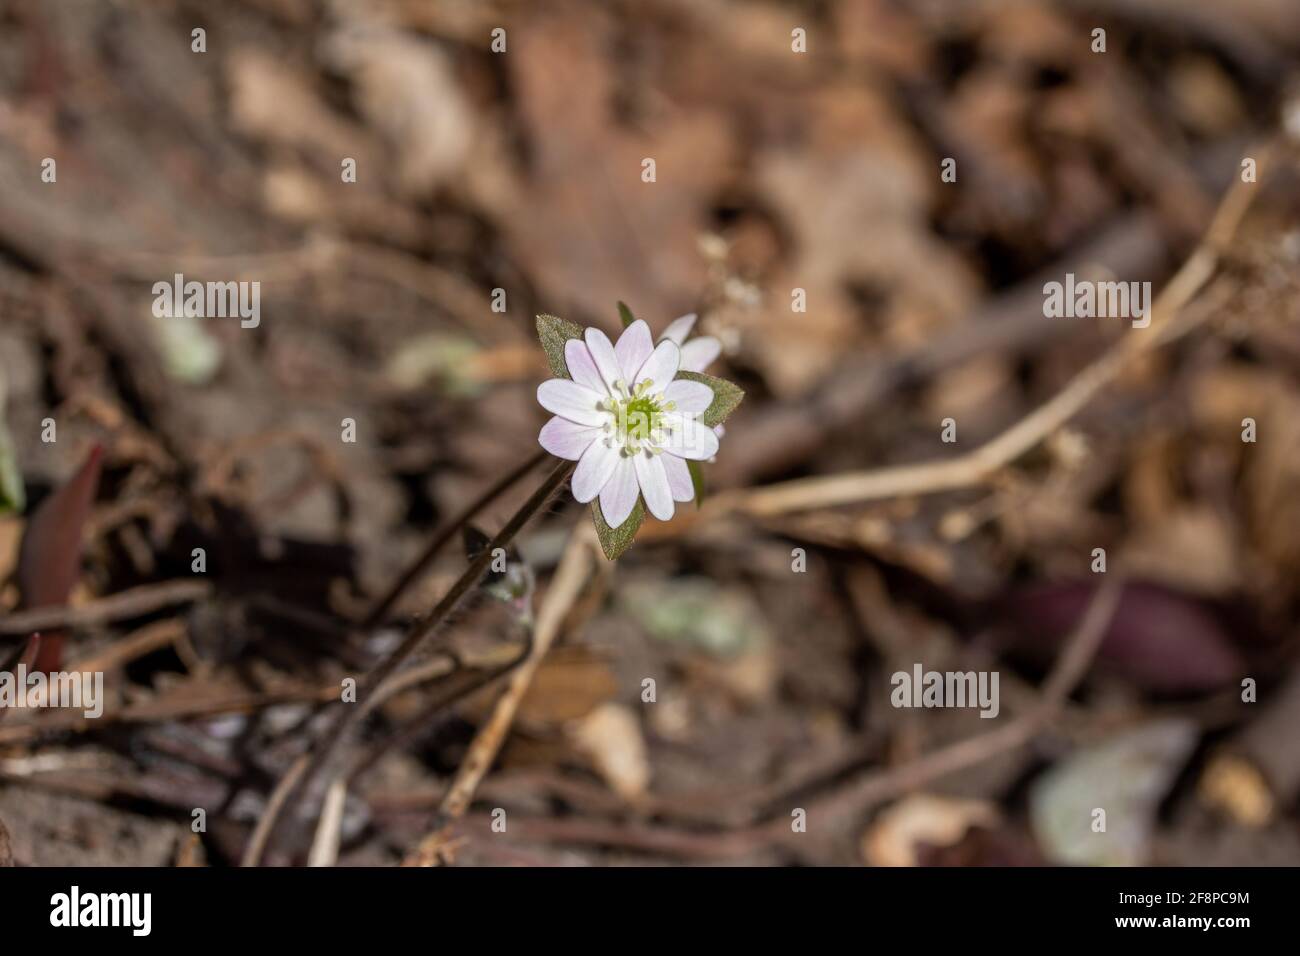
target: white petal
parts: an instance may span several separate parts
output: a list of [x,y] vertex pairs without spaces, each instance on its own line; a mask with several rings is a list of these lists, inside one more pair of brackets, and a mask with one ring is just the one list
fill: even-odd
[[550,419],[542,428],[538,438],[540,444],[548,452],[562,459],[574,461],[579,460],[588,447],[601,433],[601,429],[592,427],[583,426],[564,418],[557,416]]
[[687,502],[693,500],[695,493],[694,486],[687,463],[684,459],[668,453],[664,453],[659,456],[662,460],[668,480],[673,499],[678,502]]
[[596,367],[607,388],[613,390],[615,384],[623,377],[618,360],[613,347],[608,338],[603,332],[595,328],[588,328],[585,332],[585,340]]
[[537,396],[539,403],[548,411],[582,425],[591,426],[601,425],[610,420],[609,414],[598,410],[597,405],[604,400],[605,396],[575,382],[563,379],[552,379],[544,382],[538,387]]
[[670,431],[669,437],[662,446],[665,451],[683,458],[698,460],[707,460],[716,454],[719,446],[718,438],[710,428],[697,418],[670,413],[662,416],[661,421]]
[[713,389],[702,383],[678,378],[672,382],[665,391],[665,398],[675,403],[678,412],[688,415],[697,415],[706,411],[714,399]]
[[636,320],[624,330],[614,348],[622,376],[629,384],[633,382],[636,373],[652,353],[654,348],[649,327],[643,320]]
[[639,491],[635,467],[631,458],[621,457],[617,464],[613,474],[600,493],[600,508],[606,524],[615,530],[627,520],[635,506]]
[[590,502],[599,494],[611,477],[622,456],[619,449],[608,446],[601,439],[592,442],[582,456],[572,477],[571,486],[575,499],[582,503]]
[[652,394],[662,392],[671,382],[677,373],[680,356],[680,350],[676,344],[670,341],[663,341],[656,346],[654,350],[641,366],[636,374],[634,382],[639,383],[647,379],[653,382]]
[[609,393],[588,348],[581,340],[571,339],[565,342],[565,355],[566,365],[572,380],[603,395]]
[[660,340],[670,340],[682,346],[697,320],[697,316],[694,312],[680,317],[669,324],[660,337]]
[[660,455],[653,455],[643,452],[633,456],[637,480],[649,511],[658,519],[664,521],[670,520],[674,513],[674,502],[665,468]]
[[681,368],[690,371],[701,372],[721,354],[721,344],[719,339],[706,336],[700,336],[682,345]]

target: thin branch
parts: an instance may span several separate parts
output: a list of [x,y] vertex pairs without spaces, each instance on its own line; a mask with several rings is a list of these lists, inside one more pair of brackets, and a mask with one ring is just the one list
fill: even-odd
[[201,600],[212,593],[212,585],[206,581],[179,579],[127,589],[77,606],[42,607],[10,614],[0,619],[0,635],[24,637],[34,632],[99,625],[142,616],[173,605]]
[[425,573],[435,557],[452,537],[481,511],[549,456],[543,449],[496,482],[438,531],[422,553],[383,596],[377,600],[362,622],[361,627],[366,630],[373,629],[385,618],[402,594],[421,576]]
[[[861,813],[875,805],[1026,744],[1059,713],[1068,696],[1085,675],[1111,623],[1124,587],[1118,577],[1111,575],[1097,591],[1046,680],[1036,706],[1001,729],[951,744],[903,766],[874,772],[809,801],[794,792],[764,808],[773,819],[749,826],[711,830],[586,820],[524,819],[518,822],[523,839],[559,843],[592,843],[610,845],[652,854],[713,861],[740,858],[776,843],[798,847],[786,813],[795,802],[805,801],[810,817],[817,817],[819,830],[834,826],[834,819]],[[431,832],[403,865],[432,865],[438,862],[448,839],[444,830]]]
[[[258,827],[269,834],[290,798],[313,780],[352,731],[382,698],[376,693],[421,644],[436,634],[459,607],[487,571],[497,549],[507,547],[530,520],[543,509],[552,496],[567,479],[575,466],[575,462],[561,461],[542,484],[470,564],[426,618],[417,623],[398,647],[364,676],[357,689],[357,702],[343,706],[333,723],[316,742],[306,756],[309,764],[300,775],[288,774],[278,782]],[[243,865],[258,865],[266,843],[265,838],[261,843],[251,844],[244,857]]]
[[348,785],[346,780],[336,777],[327,789],[320,817],[308,858],[308,867],[332,867],[336,864],[341,840],[341,832]]
[[443,831],[448,821],[463,816],[480,782],[494,761],[509,731],[520,704],[545,656],[557,637],[566,616],[585,586],[593,569],[598,567],[597,542],[593,526],[584,522],[573,533],[538,612],[534,636],[527,658],[512,673],[488,720],[479,728],[441,804],[435,825],[405,861],[404,865],[429,866],[439,862],[447,838]]
[[82,711],[62,709],[56,711],[42,710],[33,719],[12,719],[0,725],[0,744],[18,743],[56,732],[76,733],[100,730],[112,724],[127,723],[152,723],[173,720],[193,719],[231,713],[246,713],[284,704],[311,703],[337,699],[339,685],[332,683],[320,687],[281,691],[228,694],[178,700],[169,698],[138,703],[115,710],[106,710],[97,718],[86,717]]
[[[395,747],[404,746],[428,728],[433,719],[449,707],[490,685],[511,671],[528,658],[534,645],[533,629],[529,628],[524,646],[516,656],[502,664],[475,675],[466,682],[436,694],[417,715],[406,722],[395,733],[388,736],[355,762],[345,776],[349,782],[368,770],[385,754]],[[453,681],[454,675],[447,680]]]
[[[873,772],[809,803],[810,814],[814,812],[823,820],[861,812],[867,808],[1026,744],[1055,717],[1068,697],[1085,675],[1110,626],[1122,595],[1123,584],[1118,576],[1110,574],[1094,595],[1083,617],[1044,682],[1041,698],[1036,706],[1001,729],[969,738],[939,749],[903,766]],[[788,833],[788,820],[778,816],[773,822],[763,825],[784,836]]]
[[287,801],[305,776],[310,764],[310,754],[302,754],[291,766],[270,796],[266,809],[254,829],[241,862],[241,866],[255,866],[259,864],[270,838],[273,829]]
[[[1213,277],[1260,185],[1236,181],[1225,195],[1201,243],[1164,288],[1150,309],[1151,326],[1126,336],[1076,376],[1050,400],[982,446],[963,456],[941,461],[802,479],[717,495],[700,509],[699,517],[739,513],[764,516],[868,501],[897,496],[926,494],[975,486],[1004,466],[1024,454],[1082,410],[1092,398],[1135,359],[1187,333],[1211,315],[1207,309],[1189,321],[1178,322],[1179,314]],[[1261,155],[1260,168],[1265,168],[1274,150],[1266,147],[1254,155]]]

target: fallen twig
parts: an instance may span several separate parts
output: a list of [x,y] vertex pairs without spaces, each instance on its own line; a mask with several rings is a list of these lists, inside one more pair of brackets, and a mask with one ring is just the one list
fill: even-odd
[[[1045,682],[1037,706],[1002,728],[946,746],[900,767],[872,771],[806,803],[810,818],[815,814],[820,828],[834,827],[834,821],[861,814],[873,806],[1025,744],[1056,716],[1064,702],[1086,673],[1110,625],[1123,590],[1121,579],[1112,573],[1095,593],[1081,622],[1070,637]],[[774,836],[789,837],[789,820],[781,815],[763,826]],[[788,809],[790,796],[782,804],[779,812]]]
[[443,829],[448,821],[462,816],[468,807],[479,784],[499,752],[520,705],[540,665],[559,633],[563,621],[585,586],[598,557],[598,545],[593,526],[584,522],[574,531],[538,612],[534,636],[528,655],[512,673],[488,720],[480,727],[441,804],[434,828],[405,860],[403,865],[428,866],[437,864],[446,839]]
[[43,607],[10,614],[0,619],[0,635],[25,637],[33,632],[100,625],[142,616],[173,605],[201,600],[213,593],[212,585],[206,581],[181,579],[140,586],[115,593],[78,606]]
[[267,831],[260,843],[251,843],[243,859],[243,865],[258,865],[267,839],[286,803],[302,787],[307,785],[330,759],[351,731],[382,700],[378,693],[403,663],[427,640],[438,633],[487,571],[495,549],[507,547],[527,523],[538,514],[573,471],[574,463],[562,460],[552,471],[548,477],[470,564],[430,613],[413,627],[398,647],[368,673],[360,683],[356,702],[345,706],[331,727],[317,740],[309,754],[307,767],[298,775],[287,775],[278,782],[256,832]]
[[[953,459],[803,479],[717,494],[697,512],[696,520],[736,513],[763,516],[904,496],[926,494],[975,486],[1038,444],[1075,415],[1135,359],[1187,333],[1210,317],[1210,310],[1203,310],[1191,320],[1179,323],[1179,314],[1211,280],[1261,184],[1238,181],[1229,189],[1220,204],[1204,238],[1152,304],[1150,327],[1127,336],[1080,372],[1055,396],[978,449]],[[1261,169],[1269,169],[1273,149],[1256,151]]]

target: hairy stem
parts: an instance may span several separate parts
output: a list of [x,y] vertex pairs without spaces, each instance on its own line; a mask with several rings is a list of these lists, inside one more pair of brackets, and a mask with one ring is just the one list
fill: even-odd
[[520,480],[530,471],[548,457],[548,453],[543,450],[534,455],[488,488],[436,534],[421,554],[386,593],[377,601],[361,623],[362,630],[368,631],[377,626],[387,615],[400,597],[421,575],[425,573],[435,557],[452,537],[484,508]]
[[489,568],[496,549],[507,547],[530,520],[542,510],[551,497],[569,476],[575,466],[574,462],[562,461],[489,543],[470,563],[464,572],[427,616],[417,623],[398,647],[365,675],[358,687],[357,703],[344,708],[306,756],[305,767],[299,764],[279,781],[255,830],[242,862],[247,866],[257,866],[278,818],[293,798],[310,784],[348,736],[372,709],[379,698],[376,692],[398,669],[422,643],[434,635],[460,606]]

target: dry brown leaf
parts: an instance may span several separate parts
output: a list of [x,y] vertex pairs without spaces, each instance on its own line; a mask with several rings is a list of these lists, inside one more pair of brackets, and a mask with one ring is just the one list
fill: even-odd
[[1121,565],[1128,573],[1182,590],[1209,596],[1223,596],[1239,587],[1242,581],[1242,549],[1234,529],[1220,512],[1208,505],[1190,505],[1161,515],[1159,519],[1139,527],[1125,544],[1121,552]]
[[618,683],[607,662],[583,647],[560,648],[550,653],[539,668],[519,708],[520,720],[551,725],[582,718],[613,698],[618,688]]
[[633,801],[645,793],[651,775],[648,755],[638,716],[629,706],[608,702],[568,725],[567,732],[574,745],[589,758],[600,775],[613,790],[626,800]]
[[947,847],[958,843],[972,827],[994,827],[1000,819],[997,807],[989,801],[960,799],[930,794],[914,794],[903,799],[881,812],[864,834],[861,843],[863,858],[872,866],[918,866],[918,845],[923,844],[936,847]]
[[395,163],[403,193],[415,197],[423,197],[459,172],[468,155],[474,133],[472,110],[456,79],[447,54],[434,44],[411,34],[355,22],[337,30],[324,43],[326,59],[351,77],[358,109],[387,142]]
[[[755,174],[759,187],[793,234],[791,264],[765,282],[766,302],[746,329],[746,345],[778,396],[790,397],[810,389],[852,348],[885,343],[901,345],[925,340],[960,316],[972,303],[977,286],[971,270],[944,245],[931,238],[927,218],[932,190],[938,182],[938,167],[895,114],[887,100],[870,87],[829,87],[818,92],[809,111],[814,118],[800,143],[765,149],[755,156]],[[872,333],[862,323],[854,292],[866,297]],[[791,310],[794,289],[806,291],[806,313]]]
[[347,121],[327,106],[306,74],[270,54],[245,47],[232,52],[226,63],[231,123],[236,131],[263,142],[296,147],[334,157],[354,157],[363,168],[373,156],[368,146],[368,136],[363,129]]
[[[605,15],[594,9],[580,17],[539,16],[523,36],[516,35],[509,60],[530,145],[530,167],[505,194],[479,195],[506,232],[511,248],[536,282],[549,310],[559,314],[608,317],[607,327],[613,328],[616,301],[623,300],[656,328],[696,302],[706,274],[695,240],[709,225],[707,213],[731,163],[732,139],[724,117],[707,109],[688,110],[674,106],[634,127],[613,114],[614,82],[605,48],[609,23]],[[656,161],[656,182],[642,182],[643,159]]]

